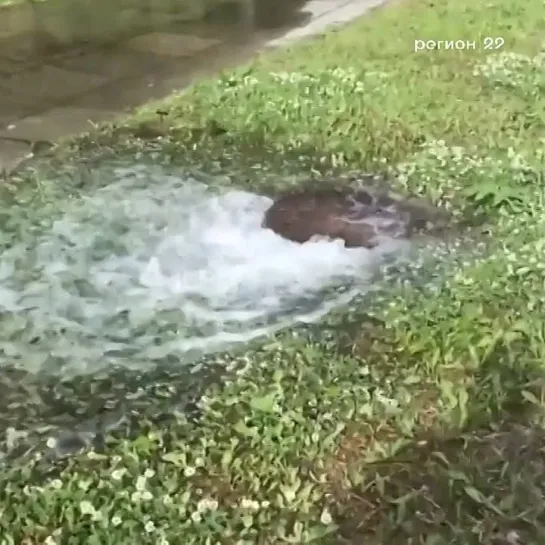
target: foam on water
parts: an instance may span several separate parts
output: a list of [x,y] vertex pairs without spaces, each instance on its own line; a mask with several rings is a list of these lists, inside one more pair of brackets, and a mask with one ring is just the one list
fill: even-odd
[[27,368],[69,375],[91,372],[115,364],[145,369],[153,361],[183,362],[197,353],[218,350],[298,321],[314,321],[332,308],[348,301],[356,292],[370,288],[368,281],[386,250],[345,249],[339,242],[320,241],[301,245],[282,239],[260,225],[271,199],[236,190],[212,191],[203,184],[156,167],[104,168],[104,176],[112,176],[112,183],[92,194],[69,202],[62,215],[49,227],[3,253],[0,269],[0,308],[2,312],[0,335],[1,363],[17,363]]

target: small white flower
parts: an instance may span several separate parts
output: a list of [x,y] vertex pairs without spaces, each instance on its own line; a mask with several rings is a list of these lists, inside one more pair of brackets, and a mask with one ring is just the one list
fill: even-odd
[[57,543],[53,537],[52,536],[48,536],[44,541],[44,545],[57,545]]
[[191,514],[191,519],[195,522],[197,523],[201,521],[202,518],[200,513],[197,511],[196,511]]
[[137,479],[136,484],[136,488],[138,491],[142,491],[146,489],[147,482],[145,477],[143,476],[139,476]]
[[136,491],[131,494],[131,502],[136,503],[137,503],[141,500],[141,496],[142,494],[140,491]]
[[82,515],[87,515],[91,516],[92,520],[97,521],[102,519],[102,513],[100,510],[96,510],[92,504],[86,500],[82,500],[79,505]]
[[115,527],[116,527],[122,524],[122,520],[120,517],[116,515],[111,518],[111,524]]
[[59,479],[55,479],[50,483],[53,488],[58,490],[62,488],[63,486],[63,484],[61,480]]
[[126,468],[121,468],[114,470],[111,474],[111,478],[115,481],[120,481],[127,471]]
[[78,481],[78,488],[82,490],[87,491],[91,485],[91,480],[87,479],[87,480],[82,479]]
[[518,545],[520,542],[520,533],[515,530],[511,530],[507,533],[506,540],[509,544],[510,545]]
[[196,471],[194,467],[188,466],[184,469],[184,476],[186,477],[190,477],[194,475],[195,475]]
[[247,498],[243,498],[241,501],[241,508],[247,510],[253,511],[257,511],[258,510],[260,506],[259,502]]
[[261,502],[261,508],[265,509],[269,507],[270,505],[270,501],[266,500],[265,500]]
[[154,532],[156,528],[154,522],[152,521],[148,521],[147,523],[146,521],[145,528],[144,526],[146,532],[149,533],[150,533]]
[[144,501],[150,501],[152,498],[153,500],[153,494],[148,490],[146,490],[141,493],[141,499]]
[[218,503],[216,500],[212,500],[208,498],[202,498],[197,504],[197,511],[201,513],[208,511],[213,511],[217,509],[218,507]]
[[152,478],[155,474],[155,471],[152,469],[149,468],[145,470],[144,475],[145,478],[148,479]]
[[321,512],[320,520],[322,524],[327,525],[331,524],[333,520],[331,515],[327,508],[323,508],[325,509]]
[[81,501],[79,505],[80,511],[83,515],[92,515],[96,512],[93,506],[90,501],[84,500],[82,501]]

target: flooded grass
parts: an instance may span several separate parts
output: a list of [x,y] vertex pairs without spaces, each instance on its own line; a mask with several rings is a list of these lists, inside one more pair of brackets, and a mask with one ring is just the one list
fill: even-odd
[[[6,429],[15,425],[26,446],[5,444],[4,455],[10,458],[33,446],[28,441],[39,431],[64,436],[54,450],[63,454],[66,445],[85,435],[88,439],[74,442],[77,447],[96,442],[97,411],[112,410],[108,420],[122,424],[128,410],[153,382],[167,383],[159,401],[179,407],[181,400],[198,398],[200,383],[218,371],[201,371],[203,357],[243,346],[252,340],[301,323],[312,323],[376,286],[375,276],[389,254],[402,256],[410,247],[403,243],[369,249],[346,250],[340,242],[319,242],[301,247],[261,227],[265,210],[274,202],[270,198],[218,184],[214,176],[200,173],[195,177],[181,166],[167,165],[142,157],[139,162],[131,158],[106,160],[92,170],[100,183],[68,198],[44,188],[42,194],[30,201],[19,191],[6,214],[6,224],[18,224],[5,244],[1,274],[2,333],[0,340],[3,397],[0,418]],[[85,409],[83,395],[89,395],[89,377],[100,397]],[[56,179],[71,176],[56,170]],[[116,381],[125,385],[111,390]]]
[[[132,260],[130,278],[141,278],[162,247],[154,237],[169,221],[189,237],[173,242],[166,253],[173,272],[154,270],[131,303],[129,281],[102,293],[109,304],[119,297],[131,311],[145,307],[151,322],[162,315],[148,299],[167,287],[171,304],[184,281],[192,286],[206,310],[261,312],[264,296],[264,278],[282,286],[287,299],[276,299],[273,311],[300,312],[293,299],[316,288],[317,301],[336,303],[318,322],[292,325],[193,361],[191,373],[176,363],[143,370],[150,358],[145,348],[134,355],[138,370],[127,369],[134,358],[108,362],[98,354],[99,375],[63,380],[53,373],[39,382],[23,367],[11,369],[3,407],[9,463],[2,470],[0,536],[7,543],[179,543],[276,543],[531,544],[543,540],[542,483],[544,322],[543,269],[545,245],[542,120],[545,102],[539,90],[544,5],[533,1],[523,7],[501,0],[486,4],[413,1],[397,4],[322,38],[265,56],[237,71],[202,83],[136,113],[123,127],[105,126],[61,148],[55,159],[36,172],[24,171],[12,183],[27,183],[11,197],[21,203],[20,222],[6,217],[3,248],[41,288],[63,288],[47,276],[47,269],[88,254],[101,234],[120,227],[111,217],[124,217],[115,241]],[[412,261],[390,264],[372,291],[321,295],[322,277],[358,288],[359,270],[340,248],[328,244],[296,252],[244,223],[244,245],[239,222],[255,222],[271,194],[312,177],[317,183],[361,169],[391,172],[397,190],[426,196],[460,218],[486,218],[486,225],[417,253]],[[137,185],[121,192],[136,203],[125,210],[109,163],[123,156],[136,165],[151,156],[153,169],[136,170]],[[415,39],[476,40],[476,49],[413,52]],[[123,274],[113,248],[98,257],[99,268],[85,267],[80,280]],[[184,193],[180,168],[212,200],[186,195],[178,209],[170,203]],[[481,36],[503,36],[505,51],[488,52],[478,45]],[[58,250],[75,237],[87,241],[87,250],[61,255]],[[27,277],[7,274],[1,288],[11,294]],[[186,295],[166,322],[183,326]],[[63,356],[74,369],[81,363],[76,350]],[[197,209],[209,220],[186,228]],[[224,292],[229,277],[245,290]],[[63,346],[51,337],[43,353]],[[70,450],[83,450],[77,457],[54,458]],[[251,331],[246,314],[235,326]],[[191,266],[176,260],[179,252],[189,255]],[[51,306],[63,317],[62,296]],[[212,334],[228,329],[223,322],[215,322]],[[233,207],[209,207],[226,198]],[[34,321],[51,329],[52,317]],[[124,239],[127,224],[138,237]],[[198,265],[204,255],[212,261],[209,268]],[[44,410],[61,401],[63,410]],[[58,434],[72,426],[72,436]]]
[[340,244],[318,243],[302,248],[261,227],[264,212],[272,203],[272,199],[234,189],[214,190],[176,169],[129,162],[101,166],[98,172],[106,186],[89,195],[73,198],[68,202],[55,202],[62,211],[46,222],[31,227],[3,255],[3,291],[0,297],[7,324],[16,316],[25,316],[27,321],[5,331],[3,350],[9,360],[35,372],[43,371],[66,377],[100,371],[111,366],[128,365],[143,369],[151,362],[172,359],[178,362],[271,332],[289,321],[309,320],[329,310],[322,291],[327,285],[340,284],[350,293],[349,285],[359,283],[358,293],[364,290],[366,279],[380,261],[380,254],[370,251],[348,252]]

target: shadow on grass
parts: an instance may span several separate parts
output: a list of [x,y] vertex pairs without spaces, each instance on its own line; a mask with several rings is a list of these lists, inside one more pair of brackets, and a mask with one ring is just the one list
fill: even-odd
[[[368,440],[357,431],[342,440],[330,470],[329,508],[338,527],[334,543],[338,545],[375,544],[442,544],[523,545],[543,542],[545,534],[545,431],[539,421],[539,401],[543,394],[544,375],[539,366],[522,365],[520,360],[528,360],[524,344],[518,344],[518,354],[499,343],[475,373],[468,389],[467,424],[464,431],[444,428],[432,417],[427,427],[423,415],[419,433],[409,445],[390,458],[372,464],[362,464],[361,460],[368,446]],[[352,335],[347,334],[345,339],[357,353],[373,357],[374,347],[384,347],[387,337],[378,337],[384,326],[377,321],[366,330],[352,328]],[[354,340],[362,335],[366,342],[359,346]],[[346,488],[346,476],[351,483],[360,482],[352,488]],[[386,423],[382,433],[389,433]]]
[[542,500],[545,493],[545,432],[540,428],[513,423],[504,423],[496,429],[480,429],[454,439],[430,440],[407,449],[394,459],[369,467],[363,483],[349,492],[342,502],[337,502],[334,493],[331,500],[331,509],[338,527],[338,543],[355,544],[365,543],[426,544],[454,543],[505,544],[514,545],[540,542],[545,536],[545,505]]

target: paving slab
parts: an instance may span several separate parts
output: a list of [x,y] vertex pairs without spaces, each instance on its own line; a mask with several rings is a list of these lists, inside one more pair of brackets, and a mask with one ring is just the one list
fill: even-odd
[[21,64],[21,63],[32,62],[32,58],[36,51],[36,34],[27,31],[9,35],[9,36],[0,37],[0,60]]
[[[4,100],[0,100],[0,129],[6,126],[15,121],[23,116],[29,115],[34,111],[30,108],[25,110],[21,107],[15,106],[11,103],[8,103]],[[2,92],[2,88],[0,84],[0,97],[3,96]]]
[[132,50],[153,53],[157,55],[177,57],[184,57],[193,56],[221,43],[221,40],[206,38],[188,34],[183,34],[154,32],[131,39],[121,44],[121,47]]
[[87,74],[95,74],[107,78],[108,81],[114,81],[123,78],[148,73],[154,70],[166,60],[163,56],[144,51],[132,50],[116,46],[115,47],[103,48],[84,53],[76,57],[65,58],[54,62],[55,66],[69,70],[83,72]]
[[32,30],[35,26],[35,22],[32,3],[28,2],[18,3],[16,5],[2,6],[2,18],[0,21],[0,38],[8,38],[18,34]]
[[64,69],[48,65],[44,65],[37,69],[19,72],[0,79],[0,95],[4,104],[13,104],[15,110],[17,106],[32,106],[43,109],[86,92],[107,82],[107,78],[96,74],[88,74]]
[[312,21],[324,15],[333,11],[338,10],[349,4],[353,3],[353,0],[310,0],[304,4],[301,11],[304,13],[310,14],[311,18],[308,24],[312,24]]
[[256,49],[250,44],[233,45],[222,54],[215,51],[202,54],[197,58],[192,57],[170,58],[166,63],[156,66],[144,76],[133,77],[98,88],[76,99],[72,104],[86,108],[101,108],[117,111],[121,113],[151,100],[163,98],[171,93],[184,88],[197,79],[208,76],[212,76],[228,66],[235,66],[242,61],[246,61]]
[[[78,107],[96,109],[105,109],[119,112],[120,114],[129,110],[150,100],[159,99],[167,95],[176,89],[176,87],[172,87],[167,77],[167,69],[162,73],[155,73],[137,77],[128,78],[122,82],[115,83],[97,89],[77,98],[74,102]],[[180,87],[188,84],[187,75]]]
[[308,24],[301,27],[292,29],[280,37],[270,40],[267,44],[268,47],[275,47],[293,42],[303,38],[321,33],[328,28],[345,24],[361,16],[370,10],[385,4],[387,0],[312,0],[304,5],[304,12],[311,12],[311,18]]
[[118,116],[119,112],[101,109],[96,109],[67,106],[52,109],[40,115],[30,116],[12,124],[10,128],[0,131],[0,144],[2,136],[16,137],[33,141],[39,140],[54,141],[63,137],[73,135],[91,130],[93,123],[111,120]]

